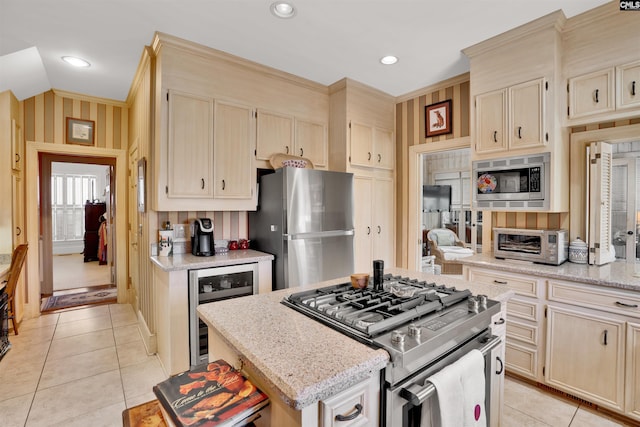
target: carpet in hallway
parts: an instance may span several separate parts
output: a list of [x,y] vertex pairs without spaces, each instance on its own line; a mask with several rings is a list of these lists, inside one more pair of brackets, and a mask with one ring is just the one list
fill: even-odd
[[55,310],[65,308],[90,304],[98,304],[115,302],[117,298],[117,288],[114,287],[92,291],[60,295],[56,295],[46,298],[43,302],[41,308],[41,312]]

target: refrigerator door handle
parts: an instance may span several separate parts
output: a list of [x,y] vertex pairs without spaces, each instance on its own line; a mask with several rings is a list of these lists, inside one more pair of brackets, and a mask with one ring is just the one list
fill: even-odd
[[293,240],[313,238],[322,238],[343,236],[347,236],[354,235],[354,230],[353,229],[349,230],[340,230],[319,232],[315,232],[292,234],[283,234],[283,240]]

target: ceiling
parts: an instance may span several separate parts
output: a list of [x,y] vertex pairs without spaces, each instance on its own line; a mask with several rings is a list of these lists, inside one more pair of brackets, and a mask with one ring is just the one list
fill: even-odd
[[[469,63],[460,50],[561,8],[568,18],[609,1],[606,0],[291,0],[298,11],[293,19],[284,20],[271,15],[269,7],[274,0],[93,0],[0,0],[0,92],[10,88],[19,99],[24,99],[52,88],[121,101],[126,98],[144,46],[150,44],[156,31],[186,39],[327,85],[347,77],[395,96],[401,96],[468,71]],[[91,68],[75,69],[60,60],[63,55],[78,56],[90,61]],[[381,56],[394,54],[400,59],[396,65],[386,66],[379,63]]]

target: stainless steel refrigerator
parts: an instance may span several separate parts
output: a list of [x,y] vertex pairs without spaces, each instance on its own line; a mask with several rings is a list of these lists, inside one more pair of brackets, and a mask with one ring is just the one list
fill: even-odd
[[260,178],[258,207],[257,211],[249,213],[249,235],[252,248],[275,255],[273,289],[280,289],[309,284],[350,275],[354,270],[353,174],[349,173],[286,167]]

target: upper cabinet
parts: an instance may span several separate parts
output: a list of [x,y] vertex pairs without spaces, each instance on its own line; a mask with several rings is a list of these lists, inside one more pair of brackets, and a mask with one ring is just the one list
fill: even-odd
[[272,155],[282,153],[309,159],[313,164],[315,168],[327,168],[327,124],[319,121],[312,121],[290,115],[258,109],[257,114],[257,130],[256,159],[268,161]]
[[151,209],[158,211],[249,211],[257,208],[257,168],[270,168],[269,158],[273,153],[287,152],[309,158],[319,167],[327,164],[327,127],[329,111],[329,97],[325,86],[203,46],[161,33],[157,33],[149,50],[152,60],[153,85],[150,106],[153,125],[149,163],[150,203]]
[[475,151],[479,153],[498,152],[529,147],[544,146],[546,141],[544,117],[546,85],[543,78],[527,82],[483,94],[477,95],[475,99],[476,116]]
[[393,131],[370,126],[351,121],[350,126],[350,149],[351,153],[350,160],[351,165],[358,166],[372,167],[384,169],[393,169],[394,165],[394,158]]
[[617,2],[608,2],[601,6],[567,20],[562,33],[562,66],[567,92],[567,104],[563,110],[564,124],[569,127],[614,121],[637,117],[640,104],[640,95],[637,90],[640,79],[640,37],[637,14],[621,12]]
[[213,99],[201,97],[176,91],[169,90],[167,98],[168,108],[168,132],[166,192],[167,198],[212,198],[213,191]]

